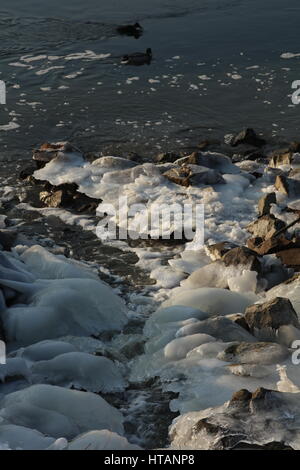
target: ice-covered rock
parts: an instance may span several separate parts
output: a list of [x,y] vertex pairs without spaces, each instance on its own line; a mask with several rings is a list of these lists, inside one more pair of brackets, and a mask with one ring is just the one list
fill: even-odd
[[123,437],[116,433],[106,430],[99,431],[91,431],[87,433],[81,435],[69,443],[68,450],[133,450],[142,450],[139,446],[129,443],[127,439]]
[[33,375],[32,380],[36,383],[46,383],[56,385],[65,386],[71,388],[82,389],[97,393],[101,392],[106,393],[124,390],[125,382],[120,372],[115,364],[110,360],[104,357],[100,357],[85,353],[79,352],[70,352],[57,356],[51,360],[41,361],[33,365],[31,369]]
[[194,290],[184,291],[174,296],[173,296],[162,304],[162,307],[166,307],[178,305],[183,305],[188,307],[197,308],[207,313],[212,316],[221,315],[226,315],[232,313],[237,313],[244,312],[246,308],[258,299],[254,294],[247,294],[247,295],[216,288],[199,288]]
[[105,330],[120,330],[127,322],[126,309],[122,300],[114,293],[112,289],[103,283],[92,279],[63,279],[61,280],[43,280],[30,284],[17,283],[12,281],[1,280],[0,284],[10,287],[26,294],[28,306],[24,307],[12,307],[3,312],[3,321],[6,334],[9,341],[15,341],[22,345],[28,345],[46,339],[53,339],[68,334],[79,335],[96,335]]
[[179,360],[185,358],[188,352],[200,345],[216,341],[212,336],[205,334],[193,334],[186,336],[177,338],[173,340],[165,346],[164,351],[164,355],[166,359],[171,360]]
[[122,417],[121,413],[110,405],[102,398],[98,395],[88,392],[75,391],[51,385],[34,385],[22,390],[11,393],[3,398],[0,403],[1,408],[0,415],[3,418],[9,423],[23,426],[40,431],[41,433],[55,437],[60,437],[73,438],[79,434],[92,430],[96,430],[107,429],[122,434],[123,432]]
[[247,390],[241,390],[233,395],[230,401],[219,407],[196,412],[188,413],[176,419],[170,429],[171,449],[223,450],[227,449],[264,449],[268,450],[285,449],[293,449],[298,450],[300,446],[300,435],[299,426],[300,420],[299,393],[281,393],[276,391],[260,388],[252,393]]
[[0,446],[7,444],[10,449],[15,450],[44,450],[54,443],[55,439],[51,437],[48,437],[36,430],[30,429],[23,426],[19,426],[11,424],[0,424]]
[[25,263],[25,267],[34,273],[38,277],[41,279],[52,279],[75,278],[85,278],[98,279],[97,275],[81,263],[70,260],[62,255],[54,255],[40,245],[35,245],[26,249],[20,256],[21,260]]
[[289,356],[289,351],[285,346],[274,343],[259,342],[255,343],[250,343],[242,342],[231,345],[218,355],[219,359],[224,361],[236,363],[257,364],[270,364],[279,363],[284,360]]

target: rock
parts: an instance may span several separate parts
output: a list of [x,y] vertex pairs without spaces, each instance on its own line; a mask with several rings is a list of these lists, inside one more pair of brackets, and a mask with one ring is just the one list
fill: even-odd
[[196,165],[190,165],[177,168],[173,168],[162,174],[170,181],[179,185],[187,187],[191,185],[195,185],[202,184],[206,185],[221,184],[225,184],[225,180],[223,179],[221,174],[214,170],[205,167],[201,167]]
[[68,142],[59,142],[55,143],[45,143],[40,146],[40,148],[33,150],[33,158],[36,162],[38,169],[43,168],[47,163],[56,158],[65,154],[72,154],[75,156],[83,158],[83,153],[72,144]]
[[253,336],[238,324],[225,317],[215,317],[195,323],[194,325],[195,329],[191,334],[202,333],[207,334],[221,340],[225,342],[243,341],[248,343],[257,341]]
[[21,171],[19,174],[19,179],[23,180],[23,181],[28,179],[34,175],[32,174],[36,171],[37,167],[36,165],[30,165],[21,170]]
[[300,270],[300,248],[298,247],[296,248],[291,248],[281,251],[277,252],[276,255],[281,261],[285,266],[292,268],[298,271]]
[[265,331],[256,331],[259,330],[277,330],[284,325],[292,325],[297,328],[300,328],[300,327],[297,315],[290,301],[287,298],[277,297],[276,298],[261,304],[254,304],[246,309],[244,318],[247,323],[252,334],[257,335],[263,335]]
[[178,154],[171,152],[167,152],[165,153],[161,153],[155,156],[154,158],[154,162],[157,163],[173,163],[179,159],[180,158]]
[[278,175],[276,178],[275,182],[275,186],[276,190],[288,196],[289,197],[294,197],[292,198],[299,197],[300,195],[300,181],[295,179],[289,178],[283,175]]
[[89,197],[84,194],[77,191],[78,187],[76,183],[70,184],[65,184],[54,187],[48,183],[44,186],[46,190],[40,192],[40,199],[46,206],[55,208],[59,207],[63,207],[75,210],[77,212],[85,212],[94,213],[98,206],[100,201]]
[[268,376],[273,372],[269,366],[258,365],[254,364],[232,364],[228,366],[228,368],[233,375],[244,377],[262,378]]
[[230,250],[223,255],[221,259],[226,266],[243,266],[243,268],[252,271],[261,272],[261,264],[257,257],[257,253],[243,246],[241,247],[237,247]]
[[214,261],[222,258],[226,253],[234,248],[237,248],[238,246],[232,242],[224,241],[225,242],[220,242],[215,244],[209,245],[205,247],[207,253],[211,258]]
[[282,153],[274,153],[269,163],[269,166],[272,168],[277,168],[283,165],[291,165],[293,157],[293,153],[287,149],[287,150],[282,152]]
[[259,237],[263,239],[269,239],[273,237],[276,233],[278,231],[284,228],[287,225],[283,221],[274,217],[274,216],[270,214],[268,215],[262,216],[253,222],[252,222],[245,228],[255,236],[253,237]]
[[261,216],[270,214],[271,205],[274,204],[276,204],[276,195],[274,192],[264,195],[258,202],[258,207],[259,215]]
[[248,128],[243,130],[235,136],[234,136],[229,144],[233,147],[239,146],[237,145],[244,144],[251,145],[255,147],[261,147],[265,145],[266,141],[258,136],[252,128]]
[[15,244],[17,237],[17,232],[13,230],[0,230],[0,244],[5,251],[10,251]]
[[268,254],[276,253],[283,250],[293,248],[300,246],[300,240],[295,238],[291,240],[287,239],[284,235],[280,235],[280,236],[264,240],[260,237],[251,238],[247,240],[247,244],[248,248],[252,250],[258,254],[262,256]]
[[181,166],[192,165],[196,165],[212,169],[217,171],[221,173],[232,173],[237,174],[241,171],[231,162],[230,158],[222,154],[213,152],[193,152],[192,154],[181,158],[175,161],[174,163]]
[[243,328],[247,331],[250,332],[249,326],[248,325],[245,319],[244,315],[240,314],[233,314],[225,316],[230,320]]
[[224,450],[252,449],[267,450],[299,450],[300,428],[299,394],[284,393],[260,387],[252,393],[245,388],[234,393],[230,401],[221,406],[204,410],[190,412],[182,415],[174,421],[170,428],[171,449]]
[[220,360],[227,362],[247,364],[274,364],[279,363],[287,358],[289,354],[289,350],[285,347],[277,343],[263,342],[253,342],[249,343],[245,342],[241,342],[232,345],[226,348],[225,351],[219,353],[217,357]]

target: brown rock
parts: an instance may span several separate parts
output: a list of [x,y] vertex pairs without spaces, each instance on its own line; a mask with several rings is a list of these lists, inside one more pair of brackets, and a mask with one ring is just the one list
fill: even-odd
[[41,145],[40,148],[33,150],[33,160],[35,160],[38,168],[42,168],[49,162],[60,155],[64,154],[73,153],[79,156],[83,156],[82,152],[78,149],[72,144],[68,142],[48,143],[48,142]]
[[280,236],[264,240],[260,237],[252,238],[247,240],[247,247],[262,256],[268,254],[276,253],[283,250],[292,248],[300,246],[300,240],[296,239],[288,240],[284,235],[280,235]]
[[270,214],[271,205],[274,204],[276,204],[276,195],[273,191],[273,193],[269,193],[263,196],[258,202],[258,207],[259,215],[261,216]]
[[275,182],[275,186],[276,190],[284,194],[285,194],[289,197],[300,197],[300,181],[296,179],[289,178],[283,175],[279,175],[278,177],[277,175]]
[[274,236],[276,232],[284,228],[287,225],[279,219],[276,219],[272,214],[268,215],[262,216],[253,222],[252,222],[246,227],[248,231],[254,235],[254,237],[259,237],[263,239],[268,239]]
[[242,246],[242,247],[233,248],[226,253],[222,256],[222,260],[226,266],[238,266],[243,265],[247,269],[254,271],[261,272],[261,264],[255,252],[246,247]]
[[189,165],[176,168],[173,168],[162,174],[170,181],[183,186],[187,187],[191,185],[195,185],[202,184],[207,185],[220,184],[224,184],[225,180],[223,179],[221,174],[214,170],[196,165]]
[[229,346],[223,351],[218,354],[217,358],[223,361],[238,364],[275,364],[282,361],[288,357],[289,351],[286,347],[276,343],[266,342],[239,342]]
[[292,325],[299,329],[300,327],[297,315],[290,301],[285,298],[278,297],[262,304],[255,304],[247,308],[245,312],[245,319],[251,332],[255,335],[255,330],[263,330],[265,329],[278,330],[280,326],[287,325]]
[[221,242],[207,246],[206,249],[210,256],[212,260],[217,260],[222,258],[222,256],[232,249],[238,247],[237,245],[231,242],[223,241],[225,242]]
[[288,267],[295,268],[293,269],[299,270],[300,268],[300,248],[291,248],[289,249],[277,252],[276,255],[280,259],[282,263]]
[[288,164],[289,165],[292,163],[293,153],[287,149],[288,150],[281,152],[283,153],[278,153],[273,155],[270,161],[269,166],[273,168],[277,168],[282,165]]

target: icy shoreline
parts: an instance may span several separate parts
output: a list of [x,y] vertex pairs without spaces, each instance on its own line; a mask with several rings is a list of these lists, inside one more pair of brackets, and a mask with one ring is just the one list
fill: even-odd
[[[127,296],[127,309],[116,293],[100,281],[92,267],[50,253],[42,247],[18,245],[4,255],[1,263],[4,274],[0,281],[8,309],[2,302],[2,320],[8,343],[12,373],[7,365],[7,377],[14,377],[12,382],[3,375],[1,407],[0,442],[14,448],[17,434],[39,432],[36,445],[76,448],[101,448],[108,432],[123,434],[122,413],[114,407],[115,421],[104,420],[110,405],[94,394],[128,393],[131,383],[145,383],[159,377],[163,393],[170,397],[170,411],[181,415],[172,422],[171,413],[168,417],[170,448],[213,449],[265,446],[300,448],[299,402],[300,384],[299,366],[292,362],[292,342],[300,338],[299,314],[300,279],[293,271],[298,271],[299,223],[288,227],[298,215],[289,208],[298,202],[298,152],[288,151],[264,159],[246,160],[233,164],[227,156],[210,152],[200,152],[184,162],[195,172],[195,165],[209,169],[208,180],[183,186],[168,179],[165,174],[183,163],[141,164],[114,157],[101,157],[90,164],[79,155],[63,154],[51,159],[33,174],[36,179],[50,182],[53,188],[46,197],[50,202],[63,185],[77,183],[78,192],[96,200],[101,198],[100,206],[125,193],[132,202],[164,204],[169,199],[183,204],[187,199],[205,204],[205,249],[194,242],[165,247],[161,244],[128,246],[123,241],[120,246],[138,256],[138,266],[157,282]],[[98,221],[89,215],[89,225],[82,223],[87,214],[74,215],[66,208],[36,207],[19,197],[18,211],[34,211],[42,217],[57,216],[65,222],[93,231]],[[52,402],[71,400],[83,400],[81,415],[54,406],[44,420],[54,427],[38,428],[36,420]],[[110,434],[109,448],[134,448],[136,442],[131,424],[130,444],[123,438]],[[143,394],[135,396],[126,413],[144,407]],[[99,411],[91,428],[84,415],[94,404]],[[126,315],[129,321],[139,320],[140,330],[126,330]],[[244,430],[238,429],[237,418],[247,423]],[[218,173],[218,182],[212,183],[212,172]],[[14,379],[24,377],[14,391]],[[288,260],[292,249],[295,262]],[[27,430],[8,427],[23,425]],[[87,392],[68,390],[70,386]],[[81,433],[95,433],[77,438]]]

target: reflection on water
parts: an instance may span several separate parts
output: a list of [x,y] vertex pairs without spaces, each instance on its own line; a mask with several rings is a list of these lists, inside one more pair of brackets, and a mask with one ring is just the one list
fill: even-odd
[[[0,15],[1,62],[0,79],[6,81],[8,91],[7,106],[0,106],[0,140],[3,150],[1,157],[29,157],[31,147],[45,140],[71,139],[88,151],[134,150],[146,155],[196,144],[205,138],[218,137],[244,126],[252,126],[276,137],[297,138],[300,108],[291,104],[289,96],[293,80],[300,79],[299,57],[281,58],[283,52],[297,53],[299,6],[297,0],[290,0],[288,6],[277,0],[267,0],[263,3],[257,0],[152,1],[130,0],[88,0],[83,4],[80,0],[40,1],[2,0]],[[152,64],[139,67],[120,65],[120,59],[125,53],[144,52],[150,46],[154,52]],[[117,35],[117,24],[139,21],[145,30],[139,39]]]

